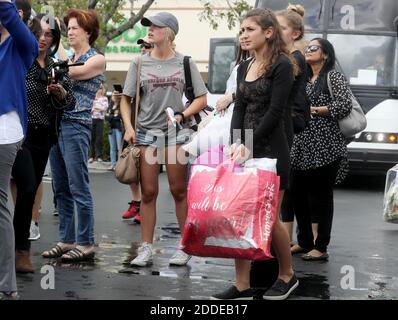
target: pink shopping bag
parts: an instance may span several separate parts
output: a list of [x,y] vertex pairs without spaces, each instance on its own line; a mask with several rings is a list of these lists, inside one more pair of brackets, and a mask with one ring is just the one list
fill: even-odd
[[208,149],[208,150],[203,153],[194,161],[193,165],[203,165],[211,167],[216,167],[228,159],[226,155],[224,153],[224,146],[222,145],[218,145]]
[[212,171],[208,170],[197,171],[191,177],[188,189],[188,216],[182,240],[183,251],[191,255],[207,257],[238,258],[252,260],[263,260],[272,258],[270,250],[272,231],[277,212],[279,189],[279,178],[273,171],[257,170],[249,172],[233,172],[234,163],[226,161]]

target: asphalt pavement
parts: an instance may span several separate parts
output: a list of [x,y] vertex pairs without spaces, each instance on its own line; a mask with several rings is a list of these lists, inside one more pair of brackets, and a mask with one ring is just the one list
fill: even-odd
[[[54,260],[42,259],[41,253],[56,243],[58,231],[58,217],[52,215],[53,210],[51,184],[46,179],[40,224],[41,239],[32,243],[32,261],[36,272],[31,275],[18,275],[19,292],[22,300],[90,300],[95,299],[138,300],[142,299],[169,300],[207,300],[212,294],[232,285],[234,277],[234,269],[232,260],[222,259],[193,257],[187,267],[169,267],[168,260],[174,252],[180,238],[175,216],[172,198],[168,190],[166,173],[159,174],[160,190],[157,206],[157,221],[154,264],[147,268],[130,268],[129,261],[135,256],[140,240],[140,227],[129,221],[122,221],[121,216],[128,206],[131,197],[129,187],[118,183],[111,172],[107,170],[109,163],[90,165],[90,176],[95,206],[95,228],[97,251],[94,263],[67,264]],[[384,178],[355,177],[335,191],[335,213],[332,238],[329,250],[330,257],[328,262],[306,262],[294,256],[293,263],[300,285],[290,299],[340,300],[353,299],[366,300],[398,298],[398,225],[385,223],[382,218],[382,205],[384,186]],[[55,279],[53,286],[47,280],[48,266],[54,267]]]

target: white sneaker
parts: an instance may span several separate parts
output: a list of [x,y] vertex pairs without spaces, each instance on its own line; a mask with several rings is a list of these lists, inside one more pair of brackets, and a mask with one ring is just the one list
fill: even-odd
[[32,241],[36,241],[36,240],[40,239],[40,231],[38,226],[32,221],[31,222],[30,231],[30,235],[28,240]]
[[177,250],[177,251],[172,257],[169,261],[169,264],[173,266],[185,266],[191,258],[192,256],[187,254],[180,249]]
[[146,243],[142,243],[142,244],[138,249],[138,254],[136,258],[130,262],[131,267],[132,266],[145,267],[151,265],[153,262],[153,257],[152,244]]
[[93,163],[94,161],[94,159],[93,158],[89,158],[88,163]]

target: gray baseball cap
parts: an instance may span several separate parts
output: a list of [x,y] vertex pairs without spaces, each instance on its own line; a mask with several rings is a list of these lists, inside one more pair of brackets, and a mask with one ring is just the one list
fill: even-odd
[[179,30],[179,26],[178,21],[174,15],[170,13],[166,12],[162,12],[158,13],[154,16],[147,18],[144,17],[141,21],[141,24],[148,27],[153,24],[154,25],[160,27],[168,27],[172,30],[173,30],[175,34],[177,34]]

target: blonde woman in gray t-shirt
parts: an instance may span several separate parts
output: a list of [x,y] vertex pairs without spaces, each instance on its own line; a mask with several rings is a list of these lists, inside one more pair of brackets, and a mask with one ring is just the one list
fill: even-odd
[[[143,55],[141,59],[142,65],[140,77],[140,105],[136,131],[131,122],[132,109],[131,100],[136,94],[137,68],[137,60],[133,60],[127,75],[121,103],[121,112],[126,131],[124,138],[128,143],[134,143],[141,148],[141,188],[142,192],[141,207],[141,228],[142,244],[138,251],[138,256],[131,262],[132,266],[144,267],[151,264],[153,255],[152,246],[156,221],[156,201],[158,193],[158,177],[161,155],[164,151],[170,190],[175,201],[176,213],[181,233],[184,227],[187,215],[187,202],[186,167],[187,159],[181,145],[189,139],[189,130],[185,129],[185,119],[203,109],[207,104],[206,94],[207,90],[198,70],[195,64],[190,60],[190,66],[195,99],[188,108],[184,107],[182,99],[185,89],[185,81],[183,63],[183,55],[173,50],[173,42],[179,28],[177,19],[171,13],[161,12],[152,17],[142,19],[141,24],[149,27],[148,40],[153,46],[151,53]],[[186,265],[190,258],[179,248],[170,261],[170,265]],[[173,109],[177,123],[168,123],[165,110],[169,107]]]

